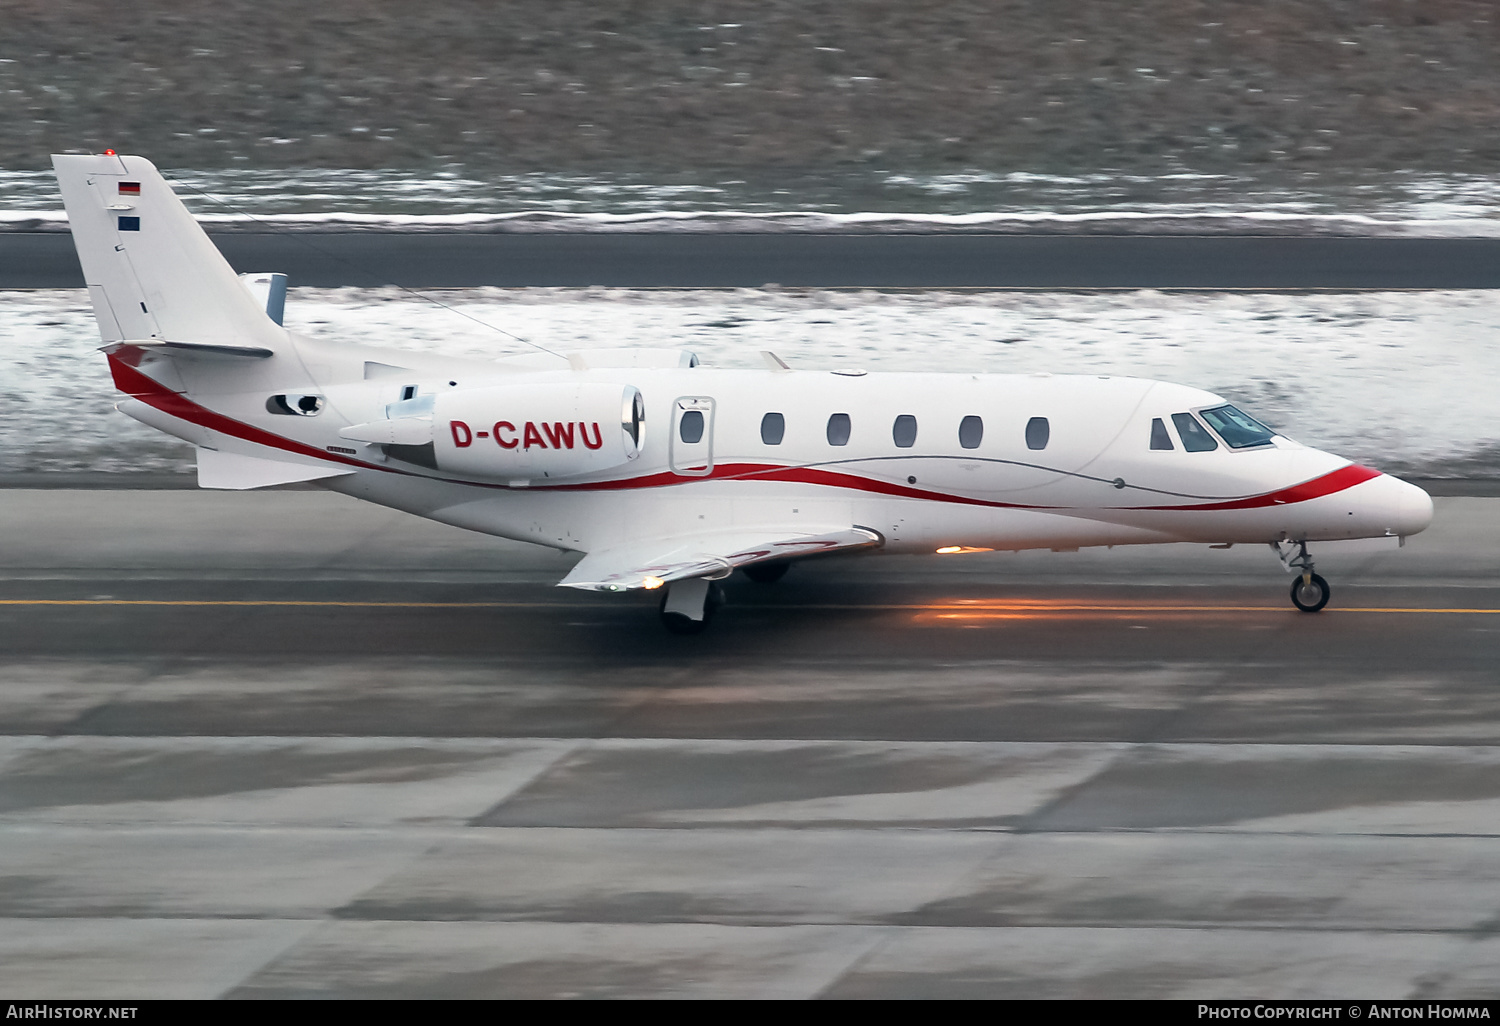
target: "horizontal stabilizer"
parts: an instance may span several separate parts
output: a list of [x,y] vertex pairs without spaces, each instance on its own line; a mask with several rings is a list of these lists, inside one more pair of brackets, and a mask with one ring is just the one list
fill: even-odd
[[587,590],[617,591],[653,587],[679,579],[725,575],[737,567],[882,546],[884,540],[877,532],[856,526],[829,527],[737,529],[683,537],[642,541],[588,553],[558,585]]
[[354,473],[352,469],[323,464],[287,462],[215,450],[199,446],[197,450],[198,483],[200,488],[231,490],[250,490],[348,475]]
[[130,340],[118,344],[132,346],[143,350],[178,356],[266,358],[274,355],[273,350],[254,346],[229,345],[151,340],[151,341]]

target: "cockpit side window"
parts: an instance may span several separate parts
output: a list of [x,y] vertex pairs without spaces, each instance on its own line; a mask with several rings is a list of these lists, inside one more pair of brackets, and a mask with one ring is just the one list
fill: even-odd
[[1161,418],[1153,418],[1151,426],[1150,443],[1150,450],[1164,450],[1168,451],[1175,450],[1170,434]]
[[1230,404],[1219,407],[1201,410],[1200,415],[1220,436],[1232,448],[1242,448],[1269,444],[1275,432]]
[[1177,413],[1172,415],[1172,419],[1182,440],[1184,449],[1190,452],[1212,451],[1218,447],[1217,442],[1190,413]]

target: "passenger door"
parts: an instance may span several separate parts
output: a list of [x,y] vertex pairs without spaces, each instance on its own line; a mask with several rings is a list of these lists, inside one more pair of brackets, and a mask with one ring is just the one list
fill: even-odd
[[712,445],[715,403],[711,397],[680,397],[674,401],[669,461],[673,473],[684,476],[709,476],[713,468]]

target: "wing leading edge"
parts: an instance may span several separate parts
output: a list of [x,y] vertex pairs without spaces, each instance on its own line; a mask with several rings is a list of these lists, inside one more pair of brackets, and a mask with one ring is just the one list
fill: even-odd
[[735,568],[753,564],[880,547],[885,541],[877,531],[855,526],[775,531],[742,529],[630,543],[588,553],[557,586],[589,590],[619,591],[653,587],[679,579],[725,576]]

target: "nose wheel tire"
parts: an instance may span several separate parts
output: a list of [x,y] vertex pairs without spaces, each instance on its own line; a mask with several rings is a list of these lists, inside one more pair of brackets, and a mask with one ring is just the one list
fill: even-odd
[[1305,578],[1299,574],[1293,581],[1291,591],[1291,599],[1294,605],[1303,612],[1312,613],[1322,610],[1327,604],[1331,595],[1331,590],[1325,579],[1316,574],[1310,574]]

